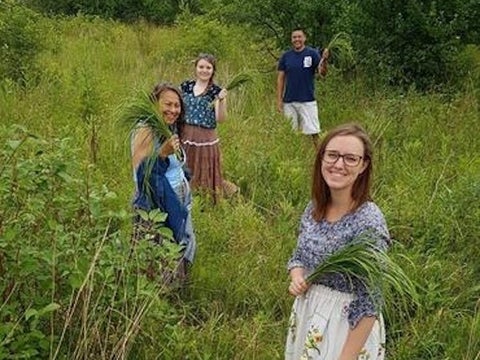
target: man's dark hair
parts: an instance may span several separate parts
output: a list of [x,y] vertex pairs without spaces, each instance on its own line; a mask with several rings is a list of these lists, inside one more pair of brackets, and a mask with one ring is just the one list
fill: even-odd
[[296,31],[300,31],[303,32],[304,35],[307,36],[307,34],[305,30],[301,27],[293,27],[292,32],[291,30],[291,34]]

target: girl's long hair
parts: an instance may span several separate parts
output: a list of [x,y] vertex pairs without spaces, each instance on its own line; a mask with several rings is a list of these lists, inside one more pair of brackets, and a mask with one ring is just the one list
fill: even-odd
[[363,161],[367,163],[365,170],[359,174],[352,187],[352,198],[354,202],[352,210],[353,211],[370,199],[371,176],[373,171],[372,156],[373,147],[370,138],[364,129],[358,124],[353,122],[341,125],[329,131],[322,141],[316,155],[313,172],[312,191],[311,189],[313,208],[313,218],[317,221],[324,219],[326,215],[327,208],[331,201],[331,195],[330,190],[322,175],[322,160],[327,145],[334,137],[341,136],[353,136],[357,138],[363,143],[364,147]]

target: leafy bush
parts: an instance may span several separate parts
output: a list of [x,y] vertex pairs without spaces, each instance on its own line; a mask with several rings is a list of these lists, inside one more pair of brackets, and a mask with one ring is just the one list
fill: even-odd
[[320,2],[269,0],[259,3],[253,0],[243,0],[223,1],[219,0],[203,7],[214,16],[228,23],[244,23],[253,24],[258,30],[252,31],[252,36],[262,36],[276,39],[277,47],[284,48],[290,45],[290,34],[293,28],[300,27],[308,31],[308,43],[318,46],[325,45],[337,32],[344,32],[351,35],[358,61],[369,75],[382,82],[396,86],[408,87],[412,85],[421,90],[427,90],[447,84],[457,75],[454,69],[450,66],[455,59],[457,51],[467,44],[478,44],[480,8],[478,1],[452,1],[448,2],[409,0],[405,1],[383,0]]
[[223,24],[217,20],[213,20],[201,16],[197,17],[192,17],[184,18],[179,22],[179,26],[181,29],[181,35],[178,40],[179,48],[176,49],[177,54],[183,55],[187,57],[194,58],[200,53],[208,53],[213,54],[218,57],[227,55],[229,47],[231,46],[231,35],[226,25]]
[[42,49],[42,39],[37,24],[40,17],[30,10],[13,2],[0,3],[0,78],[9,78],[16,82],[23,83],[38,70],[36,64],[36,57]]
[[462,49],[455,58],[451,65],[450,73],[456,74],[454,80],[458,89],[472,89],[478,92],[480,91],[480,45],[469,44]]
[[0,294],[1,298],[0,317],[0,358],[7,358],[9,353],[22,358],[76,357],[96,358],[108,352],[110,358],[122,358],[128,353],[146,314],[160,323],[176,320],[176,315],[159,295],[168,293],[162,272],[174,265],[164,262],[177,256],[178,246],[159,246],[150,241],[131,242],[129,231],[121,231],[121,225],[129,216],[124,210],[112,210],[110,202],[116,195],[105,187],[90,183],[92,167],[83,168],[70,139],[52,139],[48,141],[35,136],[19,126],[13,126],[0,132],[4,141],[0,153],[0,203]]
[[46,14],[61,14],[70,16],[80,14],[99,16],[108,19],[110,18],[125,21],[136,21],[142,19],[159,24],[171,24],[180,10],[179,2],[174,0],[151,1],[147,0],[136,1],[128,0],[107,0],[103,1],[87,0],[74,1],[70,0],[28,0],[27,3],[34,8]]

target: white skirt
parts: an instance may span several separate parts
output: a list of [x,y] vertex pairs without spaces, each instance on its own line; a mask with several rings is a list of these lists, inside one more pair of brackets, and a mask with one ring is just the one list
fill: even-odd
[[[285,359],[292,360],[334,360],[338,359],[348,334],[349,329],[347,309],[350,303],[354,298],[352,294],[340,292],[321,285],[312,285],[305,294],[296,298],[292,308],[286,345]],[[359,355],[357,360],[383,360],[385,356],[385,327],[381,314],[375,322],[371,332]]]

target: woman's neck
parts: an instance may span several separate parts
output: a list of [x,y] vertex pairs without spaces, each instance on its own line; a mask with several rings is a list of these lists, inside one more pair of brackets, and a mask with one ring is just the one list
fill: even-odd
[[354,205],[354,201],[350,193],[341,192],[343,193],[331,193],[331,199],[330,203],[327,208],[326,216],[326,220],[330,222],[334,222],[338,220],[347,214],[352,210]]
[[209,83],[209,81],[207,80],[196,79],[195,84],[196,86],[203,87],[207,87]]
[[208,81],[197,79],[196,78],[194,88],[194,93],[196,96],[200,94],[203,94],[207,88],[209,84],[209,81]]

